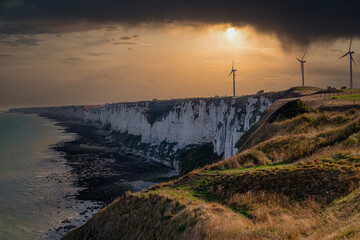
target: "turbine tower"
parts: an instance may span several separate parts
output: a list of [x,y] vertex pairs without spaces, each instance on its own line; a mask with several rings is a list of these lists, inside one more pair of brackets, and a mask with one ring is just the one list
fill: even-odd
[[301,64],[302,79],[302,85],[304,88],[304,65],[306,62],[304,59],[304,58],[306,54],[306,50],[301,60],[297,58],[296,58]]
[[354,54],[354,51],[351,51],[352,39],[351,37],[351,39],[349,49],[349,51],[341,57],[340,58],[340,59],[348,55],[350,56],[350,88],[353,89],[352,71],[352,63],[354,63],[356,65],[352,55]]
[[229,75],[229,77],[232,73],[233,77],[233,95],[235,98],[235,75],[236,69],[234,69],[234,60],[232,63],[232,69]]

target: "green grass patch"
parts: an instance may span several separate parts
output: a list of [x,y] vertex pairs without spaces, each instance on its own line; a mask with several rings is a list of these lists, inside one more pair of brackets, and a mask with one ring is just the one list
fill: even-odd
[[292,163],[282,162],[281,163],[266,165],[262,165],[251,167],[236,168],[224,169],[213,169],[205,170],[209,173],[214,172],[225,173],[229,173],[229,174],[233,173],[248,172],[253,171],[266,169],[273,168],[277,168],[284,167]]
[[333,98],[347,100],[355,101],[359,101],[360,99],[360,93],[353,93],[355,94],[350,94],[335,96],[333,96]]
[[342,92],[359,92],[360,90],[360,89],[352,89],[348,88],[350,89],[341,89]]
[[230,209],[235,212],[246,217],[251,219],[253,217],[251,211],[249,210],[240,209],[235,205],[229,205]]

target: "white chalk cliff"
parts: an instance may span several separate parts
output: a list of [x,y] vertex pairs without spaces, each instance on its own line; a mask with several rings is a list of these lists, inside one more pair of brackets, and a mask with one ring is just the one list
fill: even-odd
[[[235,144],[244,133],[254,124],[259,120],[261,115],[267,107],[271,105],[272,101],[264,97],[254,95],[235,98],[213,98],[139,102],[131,103],[116,103],[93,107],[85,106],[76,106],[18,109],[11,110],[21,112],[36,113],[43,115],[73,119],[77,119],[85,122],[94,123],[98,123],[111,129],[111,131],[130,134],[137,136],[141,136],[139,144],[145,143],[148,148],[136,148],[130,149],[135,153],[170,166],[177,168],[176,153],[180,150],[186,148],[190,145],[207,143],[211,142],[214,148],[214,152],[225,157],[233,156],[237,151]],[[165,149],[167,153],[165,157],[160,153]]]

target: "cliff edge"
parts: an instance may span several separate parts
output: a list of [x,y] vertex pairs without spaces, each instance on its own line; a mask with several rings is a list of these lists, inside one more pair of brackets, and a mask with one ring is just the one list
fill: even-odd
[[[263,135],[249,143],[246,149],[226,159],[191,172],[176,180],[158,185],[137,193],[129,193],[117,199],[106,208],[100,211],[84,225],[69,232],[63,239],[233,239],[360,239],[360,119],[359,104],[349,109],[348,103],[335,100],[307,99],[302,100],[294,100],[296,104],[280,104],[257,126],[262,131],[256,133]],[[307,110],[293,111],[293,106]],[[282,114],[288,111],[296,114]]]

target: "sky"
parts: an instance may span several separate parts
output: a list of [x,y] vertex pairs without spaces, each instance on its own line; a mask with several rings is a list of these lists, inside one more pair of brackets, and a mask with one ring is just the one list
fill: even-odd
[[232,79],[229,75],[233,59],[236,67],[236,95],[253,94],[262,89],[266,91],[281,90],[301,85],[300,63],[295,58],[301,58],[306,50],[305,85],[321,87],[333,86],[338,87],[349,86],[349,58],[338,59],[348,51],[350,40],[353,36],[352,48],[355,52],[354,59],[357,64],[353,69],[354,87],[360,88],[360,23],[359,4],[355,1],[309,1],[255,0],[251,1],[177,0],[134,1],[96,0],[0,0],[0,108],[63,105],[97,104],[115,102],[195,97],[228,96],[232,95]]

